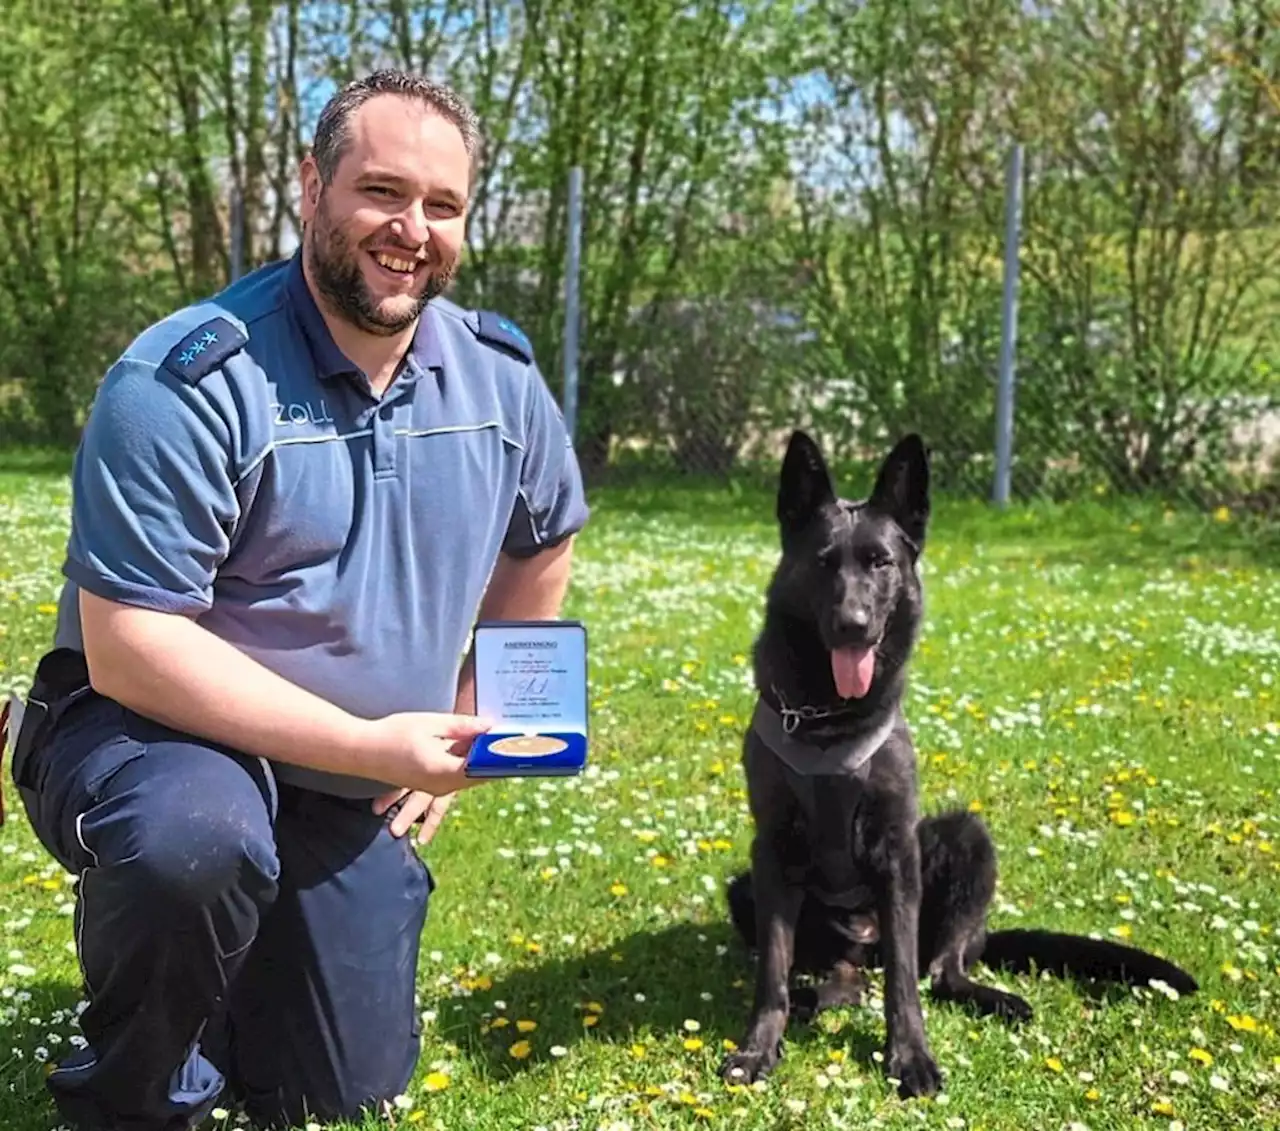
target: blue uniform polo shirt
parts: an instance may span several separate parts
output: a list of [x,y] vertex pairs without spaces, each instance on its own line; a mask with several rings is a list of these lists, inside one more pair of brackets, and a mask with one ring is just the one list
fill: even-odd
[[[428,304],[401,372],[380,399],[335,344],[303,279],[300,255],[258,269],[207,301],[185,308],[145,330],[110,368],[97,392],[74,463],[71,523],[55,644],[81,648],[77,589],[121,602],[185,615],[300,686],[363,718],[410,710],[449,711],[479,602],[500,552],[526,556],[578,532],[589,517],[581,475],[562,417],[522,333],[504,318],[437,299]],[[392,785],[275,763],[279,779],[351,797],[375,796]]]

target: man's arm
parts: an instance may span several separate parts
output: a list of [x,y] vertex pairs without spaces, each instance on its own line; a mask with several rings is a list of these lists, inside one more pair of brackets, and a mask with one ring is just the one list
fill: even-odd
[[[516,557],[505,553],[500,555],[481,603],[478,616],[479,620],[517,619],[555,619],[559,617],[570,578],[574,538],[570,537],[556,545],[530,556]],[[458,714],[473,714],[475,709],[474,652],[472,648],[461,667],[454,709]]]
[[471,784],[463,772],[463,758],[452,749],[454,740],[465,740],[487,729],[484,721],[423,712],[394,714],[377,720],[357,717],[287,680],[182,615],[124,605],[81,590],[80,601],[85,656],[93,689],[142,715],[177,729],[250,754],[336,773],[410,784],[414,788],[446,793]]

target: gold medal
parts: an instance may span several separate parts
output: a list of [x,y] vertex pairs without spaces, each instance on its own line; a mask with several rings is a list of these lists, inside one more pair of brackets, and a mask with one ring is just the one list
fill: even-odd
[[567,743],[560,739],[544,736],[531,735],[529,736],[518,736],[501,739],[490,746],[490,750],[496,753],[506,755],[545,756],[557,753],[567,748]]

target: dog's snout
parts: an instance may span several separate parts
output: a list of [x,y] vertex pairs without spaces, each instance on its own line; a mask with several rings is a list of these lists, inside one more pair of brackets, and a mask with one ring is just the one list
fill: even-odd
[[837,611],[832,623],[835,637],[844,643],[859,643],[866,637],[871,624],[871,610],[865,606],[846,604]]

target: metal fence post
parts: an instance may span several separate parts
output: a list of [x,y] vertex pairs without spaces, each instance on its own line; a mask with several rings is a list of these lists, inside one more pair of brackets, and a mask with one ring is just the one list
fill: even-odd
[[232,184],[230,195],[230,278],[233,283],[243,275],[243,202],[241,193],[238,185]]
[[583,171],[580,165],[570,169],[568,189],[568,210],[567,257],[565,276],[564,372],[563,412],[570,441],[575,439],[578,396],[578,370],[580,311],[580,279],[582,208],[582,185]]
[[1010,497],[1013,430],[1014,422],[1014,380],[1017,326],[1023,147],[1016,143],[1009,157],[1005,202],[1005,245],[1002,308],[1002,331],[996,409],[995,478],[993,488],[993,501],[1000,506],[1006,505]]

